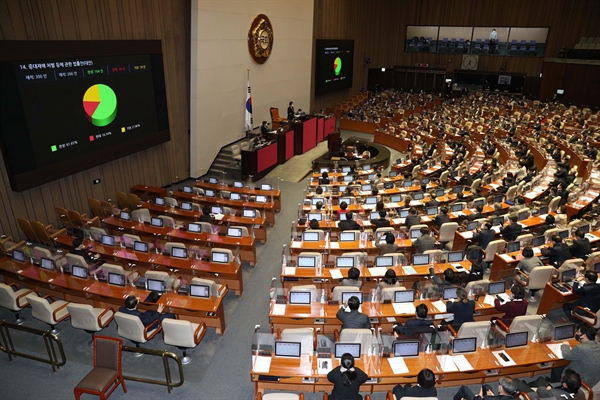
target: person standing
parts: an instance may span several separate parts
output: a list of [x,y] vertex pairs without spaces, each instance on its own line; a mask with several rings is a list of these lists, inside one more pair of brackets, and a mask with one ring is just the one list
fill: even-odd
[[290,101],[287,110],[287,119],[291,122],[294,118],[295,113],[294,108],[293,101]]
[[339,366],[330,371],[327,376],[328,381],[334,384],[334,387],[330,396],[329,397],[330,400],[362,400],[362,396],[359,394],[361,385],[369,379],[366,373],[354,365],[354,357],[348,353],[342,355]]

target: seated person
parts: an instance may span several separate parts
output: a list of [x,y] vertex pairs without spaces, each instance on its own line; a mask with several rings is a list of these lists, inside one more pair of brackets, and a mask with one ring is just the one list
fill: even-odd
[[[585,396],[581,389],[581,378],[579,374],[572,369],[568,368],[563,371],[560,381],[560,385],[553,387],[545,376],[541,376],[535,381],[528,384],[519,379],[515,379],[518,391],[527,393],[531,399],[544,398],[553,398],[557,400],[567,399],[578,400],[584,400]],[[537,392],[531,388],[537,387]]]
[[573,286],[572,290],[574,294],[580,295],[579,299],[572,303],[564,303],[562,307],[568,318],[573,322],[577,321],[575,317],[571,314],[574,309],[579,306],[589,309],[592,313],[596,313],[600,308],[600,284],[596,283],[598,279],[598,274],[591,270],[586,270],[583,278],[584,282],[581,282],[582,278],[578,277],[576,282]]
[[368,316],[364,314],[359,311],[360,305],[360,300],[356,296],[352,296],[347,300],[347,304],[342,305],[335,316],[342,322],[341,330],[348,328],[361,329],[370,329],[371,327],[370,321]]
[[518,222],[518,215],[511,215],[509,218],[509,222],[505,224],[504,228],[500,229],[500,233],[507,242],[514,241],[521,233],[523,229],[521,225]]
[[309,223],[309,228],[306,230],[316,230],[320,229],[319,222],[318,220],[313,218]]
[[[500,319],[508,328],[516,316],[524,316],[527,313],[528,301],[524,299],[525,295],[525,289],[519,284],[514,284],[511,288],[511,299],[507,302],[502,302],[497,298],[494,299],[494,305],[497,311],[506,313]],[[494,316],[491,321],[495,321]]]
[[[464,385],[459,388],[458,392],[454,395],[453,400],[510,400],[514,399],[518,390],[517,385],[511,377],[503,377],[499,379],[498,388],[498,395],[496,396],[489,385],[482,385],[480,391],[476,397],[469,387]],[[483,392],[485,387],[485,393]]]
[[456,291],[458,300],[451,299],[446,302],[446,308],[448,313],[454,314],[454,318],[450,323],[457,333],[464,322],[474,322],[475,301],[469,300],[467,293],[464,288],[460,287]]
[[393,233],[389,232],[382,236],[385,238],[385,242],[381,244],[381,240],[376,242],[376,247],[380,249],[380,255],[383,255],[389,253],[394,253],[398,250],[398,246],[395,242],[396,240]]
[[556,228],[555,221],[555,217],[552,215],[548,214],[545,218],[545,223],[539,228],[538,233],[539,236],[544,235],[544,233],[548,230]]
[[542,261],[536,256],[534,254],[533,248],[530,246],[526,246],[522,251],[523,258],[519,261],[515,270],[519,270],[528,275],[530,274],[533,268],[544,265]]
[[423,327],[427,327],[433,325],[433,321],[427,317],[428,310],[427,305],[423,304],[416,305],[415,312],[416,318],[407,320],[404,325],[400,324],[394,324],[393,329],[398,335],[402,335],[411,334],[411,328]]
[[441,206],[440,205],[441,203],[437,200],[436,193],[436,191],[435,190],[431,190],[429,194],[430,194],[430,200],[425,203],[425,207]]
[[318,198],[323,198],[323,190],[322,186],[317,186],[317,188],[315,190],[313,197]]
[[554,234],[551,239],[552,247],[546,247],[541,249],[542,256],[549,258],[549,264],[555,266],[555,268],[559,268],[563,262],[572,257],[568,246],[563,240],[559,234]]
[[346,213],[350,211],[348,209],[347,211],[348,204],[345,202],[347,201],[343,201],[339,204],[340,210],[338,210],[338,214]]
[[525,202],[525,198],[524,198],[520,196],[516,199],[515,205],[509,207],[509,212],[516,212],[521,210],[527,208]]
[[314,207],[317,211],[321,211],[323,207],[323,202],[321,201],[317,201],[314,206]]
[[373,226],[374,224],[375,229],[383,227],[389,227],[391,226],[390,221],[386,218],[387,212],[384,210],[380,211],[379,210],[378,216],[379,214],[379,218],[375,219],[373,219],[370,221]]
[[437,397],[437,391],[434,386],[436,381],[435,374],[429,368],[423,368],[418,374],[417,379],[418,385],[414,386],[407,384],[403,387],[399,384],[394,387],[393,392],[397,400],[399,400],[404,397]]
[[92,256],[91,253],[87,251],[86,247],[81,239],[75,238],[72,242],[73,249],[70,253],[82,256],[88,265],[94,264],[100,257],[99,253],[94,253]]
[[379,284],[380,288],[397,287],[401,286],[399,281],[398,283],[397,278],[395,271],[392,269],[388,269],[385,274],[382,281]]
[[343,286],[351,286],[356,287],[360,289],[362,286],[362,280],[360,280],[360,271],[359,269],[355,267],[351,267],[348,271],[348,278],[344,279],[341,280],[340,285]]
[[319,185],[323,185],[330,184],[330,180],[326,171],[324,171],[319,179]]
[[351,354],[346,353],[341,356],[340,365],[331,370],[327,375],[327,380],[335,385],[328,399],[337,400],[350,399],[355,400],[362,399],[362,397],[359,393],[361,384],[366,382],[368,379],[368,375],[359,368],[355,367],[354,358]]
[[441,227],[443,223],[450,222],[450,219],[448,215],[448,209],[445,205],[440,208],[440,214],[435,217],[434,220],[437,223],[438,227]]
[[206,222],[210,223],[212,221],[211,212],[211,208],[207,205],[206,205],[202,207],[202,214],[199,219],[200,222]]
[[340,230],[340,231],[353,230],[360,230],[361,228],[359,224],[355,221],[352,220],[353,216],[353,214],[351,211],[347,211],[345,216],[346,220],[341,220],[338,222],[338,226]]
[[408,210],[408,216],[405,221],[405,223],[408,229],[410,229],[413,225],[417,225],[421,223],[420,217],[416,214],[418,214],[416,208],[412,207]]
[[177,317],[172,313],[162,314],[164,307],[162,303],[158,305],[157,311],[148,310],[144,312],[139,311],[137,307],[139,303],[139,299],[133,295],[129,295],[125,300],[124,306],[119,308],[119,312],[125,313],[131,315],[138,316],[144,326],[152,325],[151,329],[155,329],[159,327],[159,322],[166,318],[171,318],[175,319]]
[[476,211],[476,212],[467,216],[467,218],[469,221],[473,221],[477,219],[479,219],[486,218],[486,217],[483,213],[484,206],[479,204],[475,207]]
[[432,250],[436,249],[436,239],[429,235],[429,227],[421,227],[420,231],[422,235],[413,242],[413,246],[417,254],[421,254],[428,250]]
[[477,233],[473,237],[473,241],[478,241],[481,248],[485,250],[490,242],[495,239],[495,231],[492,230],[492,224],[489,222],[485,222],[482,229],[477,229]]
[[572,245],[568,246],[570,251],[571,255],[576,258],[581,258],[585,260],[592,252],[590,241],[585,237],[585,233],[581,229],[577,229],[574,234],[575,238]]

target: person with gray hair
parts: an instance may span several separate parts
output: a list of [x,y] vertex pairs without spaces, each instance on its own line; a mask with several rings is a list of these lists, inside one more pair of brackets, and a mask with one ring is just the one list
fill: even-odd
[[453,400],[459,400],[463,399],[470,400],[512,400],[517,392],[517,383],[510,377],[503,377],[499,379],[498,388],[498,395],[495,395],[490,385],[482,385],[477,396],[475,395],[470,388],[464,385],[459,388],[458,392],[454,395]]

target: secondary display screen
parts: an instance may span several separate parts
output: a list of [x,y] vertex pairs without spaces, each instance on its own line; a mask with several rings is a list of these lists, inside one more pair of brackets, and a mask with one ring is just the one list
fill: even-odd
[[343,89],[351,88],[353,79],[354,45],[354,40],[316,40],[316,66],[315,93],[317,95]]
[[16,42],[4,44],[0,73],[3,83],[0,88],[0,96],[5,99],[0,114],[0,135],[5,161],[13,190],[22,191],[150,147],[170,140],[162,57],[159,41],[72,41]]

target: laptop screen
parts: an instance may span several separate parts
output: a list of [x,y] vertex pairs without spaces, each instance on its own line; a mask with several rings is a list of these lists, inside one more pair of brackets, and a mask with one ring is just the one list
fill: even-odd
[[25,262],[25,253],[22,251],[18,250],[14,249],[16,250],[13,250],[13,255],[12,253],[13,260],[21,262]]
[[448,288],[444,288],[443,293],[443,299],[446,300],[453,298],[457,298],[457,293],[456,295],[457,287],[450,287]]
[[213,177],[209,177],[209,183],[213,184],[217,184],[218,182],[217,178]]
[[101,239],[101,243],[104,245],[110,246],[114,246],[114,236],[106,235],[102,235]]
[[360,304],[364,303],[363,302],[363,293],[358,291],[350,291],[346,292],[342,292],[342,304],[346,304],[349,299],[354,296],[358,298]]
[[211,209],[211,213],[216,214],[223,214],[223,208],[219,206],[212,206]]
[[569,282],[575,279],[577,273],[577,269],[573,268],[573,269],[566,270],[562,272],[561,281],[564,283]]
[[352,204],[352,199],[348,197],[344,197],[339,199],[339,203],[340,205],[343,201],[344,202],[348,205]]
[[406,303],[410,302],[410,303],[414,302],[414,298],[415,294],[414,290],[399,290],[394,292],[394,302],[397,303]]
[[523,211],[519,212],[517,217],[519,221],[525,220],[529,218],[530,215],[528,210]]
[[600,262],[598,262],[594,264],[594,270],[596,273],[600,273]]
[[554,339],[555,341],[559,341],[569,339],[574,337],[575,331],[575,324],[569,323],[571,324],[567,324],[559,326],[555,326],[554,333]]
[[383,186],[385,190],[388,190],[394,188],[394,183],[392,182],[388,182],[384,183],[384,186]]
[[470,338],[456,338],[453,340],[452,347],[453,354],[459,354],[472,352],[476,352],[477,342],[477,338],[474,337]]
[[188,223],[188,231],[197,233],[201,232],[201,226],[198,224],[192,223]]
[[343,354],[349,353],[355,358],[360,358],[361,350],[361,343],[335,343],[335,358],[341,358]]
[[342,242],[349,242],[354,241],[356,240],[355,236],[355,232],[340,232],[339,240]]
[[206,189],[205,192],[205,196],[208,197],[215,197],[215,191],[211,189]]
[[504,196],[500,195],[497,195],[493,197],[493,202],[496,203],[502,203]]
[[426,212],[427,216],[434,216],[438,214],[438,208],[437,206],[433,206],[431,207],[427,207],[427,211]]
[[400,212],[400,218],[407,218],[409,215],[409,210],[407,209],[402,209]]
[[269,191],[272,190],[272,185],[270,184],[261,184],[261,190]]
[[187,254],[187,248],[176,247],[172,247],[172,257],[177,258],[183,259],[187,259],[188,255]]
[[260,203],[266,203],[267,201],[267,196],[261,195],[257,195],[255,199],[255,202]]
[[125,286],[125,276],[121,274],[109,272],[108,275],[108,283],[114,285],[121,286]]
[[289,303],[291,304],[310,305],[311,303],[311,292],[309,291],[290,291],[289,294]]
[[191,211],[192,209],[192,204],[189,202],[182,202],[181,205],[181,209],[184,210]]
[[417,239],[423,235],[419,229],[414,229],[410,231],[410,239],[412,240]]
[[419,357],[419,341],[397,341],[393,343],[393,347],[394,357]]
[[472,221],[467,223],[467,230],[470,231],[477,229],[479,223],[475,221]]
[[463,261],[464,257],[464,255],[463,251],[452,251],[448,253],[448,262],[450,263],[454,263]]
[[211,254],[211,258],[212,262],[217,263],[229,263],[229,254],[224,252],[214,251]]
[[377,256],[375,260],[375,266],[378,267],[392,267],[393,265],[393,257],[391,256]]
[[437,189],[436,192],[436,197],[440,197],[444,196],[445,192],[445,190],[443,189]]
[[456,203],[458,204],[453,204],[452,207],[451,211],[454,212],[461,212],[463,208],[463,204],[461,203]]
[[45,269],[46,270],[53,271],[55,268],[55,262],[53,259],[42,257],[41,260],[41,265],[40,263],[41,268]]
[[403,182],[403,186],[406,187],[411,187],[412,185],[412,180],[407,180]]
[[134,251],[148,253],[149,249],[149,244],[146,242],[138,241],[134,241],[134,247],[133,245]]
[[316,258],[311,256],[298,256],[297,261],[298,268],[299,267],[314,268],[316,264]]
[[528,343],[528,331],[523,331],[525,332],[507,333],[505,339],[505,348],[510,348],[526,346]]
[[154,279],[148,279],[146,280],[147,284],[147,288],[149,291],[164,292],[164,287],[165,285],[163,281]]
[[394,170],[395,171],[390,171],[388,176],[391,177],[396,177],[398,174],[398,172]]
[[349,166],[343,166],[342,168],[342,172],[345,173],[350,173],[351,171],[351,167]]
[[336,267],[339,268],[350,268],[354,266],[354,257],[350,257],[340,256],[336,258]]
[[430,255],[428,254],[416,254],[414,255],[413,256],[413,265],[417,266],[424,265],[428,265],[430,260]]
[[497,282],[490,282],[488,285],[488,294],[493,295],[499,294],[501,293],[505,293],[506,288],[505,287],[506,283],[504,281],[501,281]]
[[78,266],[76,265],[72,265],[71,269],[72,273],[72,276],[83,279],[87,279],[88,275],[88,269],[85,267]]
[[230,193],[230,200],[241,200],[241,194],[237,193]]
[[558,232],[558,234],[563,240],[567,238],[568,238],[569,234],[569,231],[567,230],[562,230]]
[[157,227],[163,227],[163,220],[159,218],[153,217],[151,219],[151,225]]
[[424,198],[424,194],[422,193],[415,193],[413,199],[416,200],[422,200]]
[[545,237],[543,236],[537,236],[532,239],[532,246],[535,247],[539,247],[544,245],[545,241]]
[[474,207],[472,208],[477,208],[479,206],[484,206],[484,200],[476,200],[478,201],[474,201],[472,205]]
[[324,172],[329,172],[329,168],[327,167],[320,167],[319,172],[320,170],[321,175]]
[[348,176],[344,176],[343,179],[344,182],[351,182],[353,179],[354,178],[350,175],[346,175]]
[[430,181],[430,179],[428,178],[423,178],[422,180],[421,178],[421,183],[424,184],[428,184]]
[[243,182],[239,181],[234,181],[233,186],[236,188],[242,188],[244,187]]
[[504,222],[504,217],[496,217],[498,218],[494,218],[492,224],[494,226],[498,226],[503,224]]
[[452,189],[452,193],[456,194],[460,192],[462,192],[462,186],[454,186]]
[[371,191],[372,189],[372,185],[368,184],[364,184],[366,185],[361,185],[361,191]]
[[364,171],[366,171],[371,169],[371,165],[369,164],[366,164],[362,165],[363,172]]
[[192,193],[192,187],[188,186],[184,186],[183,188],[183,192],[186,193]]
[[322,213],[309,213],[308,216],[308,221],[315,219],[318,221],[322,221]]
[[319,240],[319,232],[305,231],[302,235],[303,241],[308,242],[318,242]]
[[232,237],[242,237],[242,230],[241,228],[233,227],[228,227],[227,232],[227,236]]
[[509,253],[516,252],[520,250],[520,241],[512,241],[514,242],[509,242],[507,245],[507,250]]
[[590,224],[586,224],[584,225],[580,225],[577,229],[582,231],[586,234],[590,232]]
[[243,212],[243,217],[250,218],[256,218],[256,210],[250,209],[244,209]]
[[164,198],[158,197],[155,200],[155,204],[162,206],[166,205],[165,204],[165,202]]
[[544,206],[539,208],[539,215],[544,215],[548,214],[549,208],[548,206]]
[[370,205],[377,204],[377,197],[370,196],[365,198],[365,204]]
[[301,357],[301,342],[295,342],[275,341],[275,356],[280,357]]
[[121,211],[119,217],[123,220],[130,221],[130,213],[125,211]]
[[190,284],[190,296],[192,297],[209,298],[209,285]]
[[391,202],[396,203],[400,203],[402,200],[402,196],[400,195],[392,195],[390,199]]

